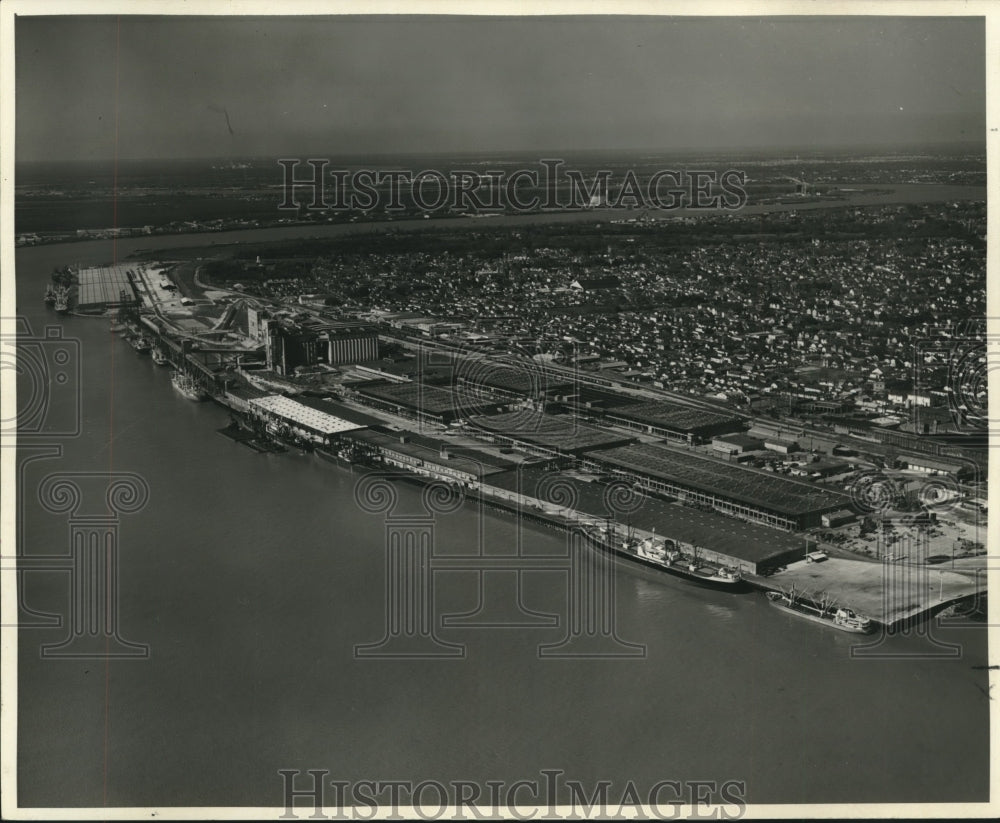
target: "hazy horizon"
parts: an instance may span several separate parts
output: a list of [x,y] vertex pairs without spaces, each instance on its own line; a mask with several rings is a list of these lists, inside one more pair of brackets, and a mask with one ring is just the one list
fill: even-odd
[[985,26],[982,18],[826,17],[802,18],[595,17],[495,18],[438,16],[209,18],[122,15],[114,16],[18,17],[16,24],[17,91],[16,114],[18,161],[225,159],[264,157],[581,152],[713,153],[775,151],[845,151],[855,147],[906,149],[952,143],[985,144]]
[[[610,149],[604,148],[556,149],[551,148],[510,150],[500,149],[486,151],[462,150],[395,151],[315,154],[317,159],[365,162],[387,159],[431,157],[469,158],[566,159],[585,155],[620,156],[641,154],[650,156],[705,157],[718,154],[722,160],[734,159],[745,160],[772,157],[793,161],[796,157],[805,160],[838,155],[858,157],[881,153],[888,157],[965,151],[986,156],[986,142],[978,140],[904,144],[891,143],[824,146],[810,145],[745,148],[736,146],[702,149],[683,147],[660,150],[648,147]],[[132,163],[237,162],[274,162],[278,155],[252,155],[238,156],[224,155],[194,155],[179,157],[152,156],[63,158],[16,159],[16,165],[59,164],[98,164],[120,162]],[[303,162],[314,154],[290,152],[287,157],[301,158]]]

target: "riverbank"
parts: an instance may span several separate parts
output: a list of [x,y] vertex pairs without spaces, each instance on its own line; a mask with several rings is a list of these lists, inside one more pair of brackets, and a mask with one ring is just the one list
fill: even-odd
[[[748,586],[763,592],[795,590],[799,595],[820,599],[824,597],[831,603],[850,608],[890,630],[927,618],[949,605],[972,600],[983,593],[981,582],[964,574],[921,566],[886,563],[877,564],[878,574],[871,573],[876,565],[870,561],[830,558],[822,562],[794,561],[767,577],[744,572],[743,577]],[[468,502],[480,505],[505,516],[515,517],[544,528],[570,531],[594,520],[582,514],[563,514],[556,511],[547,511],[540,505],[528,508],[473,488],[456,487]],[[410,472],[404,480],[421,485],[442,481]],[[636,529],[636,539],[655,536]],[[651,564],[629,557],[630,561],[652,569]],[[667,570],[657,571],[664,576],[671,576]],[[336,466],[346,470],[342,460]],[[368,469],[378,469],[379,465],[369,465]]]
[[[850,208],[957,201],[986,201],[986,186],[963,186],[933,183],[871,184],[845,184],[839,199],[795,198],[778,203],[758,203],[744,206],[738,210],[725,212],[715,209],[666,209],[640,216],[632,209],[596,209],[539,211],[490,215],[489,226],[588,221],[595,222],[626,222],[649,225],[677,220],[698,219],[723,215],[735,216],[834,208]],[[184,238],[205,238],[202,242],[187,243],[188,246],[216,246],[242,242],[242,238],[253,235],[255,242],[303,237],[321,238],[361,233],[437,229],[483,230],[483,222],[464,215],[435,215],[429,219],[415,218],[395,220],[391,217],[377,220],[321,223],[313,221],[270,226],[250,225],[223,231],[206,230],[133,236],[82,238],[65,233],[51,239],[39,234],[40,242],[31,245],[83,244],[110,240],[116,244],[126,241],[150,244],[151,251],[183,245],[175,241]]]

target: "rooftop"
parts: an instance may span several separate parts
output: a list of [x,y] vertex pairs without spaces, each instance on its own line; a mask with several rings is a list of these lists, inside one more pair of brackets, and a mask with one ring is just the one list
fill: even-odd
[[608,409],[607,414],[643,423],[647,423],[680,431],[692,431],[731,423],[734,427],[740,424],[741,418],[734,415],[727,415],[663,401],[650,401]]
[[298,402],[315,410],[326,413],[363,427],[384,425],[384,421],[380,419],[349,407],[336,401],[301,395],[296,398]]
[[504,471],[512,465],[509,461],[498,460],[487,454],[468,447],[455,447],[449,442],[407,431],[391,432],[371,429],[352,433],[350,439],[363,442],[438,465],[445,466],[479,477]]
[[399,383],[388,383],[377,381],[356,386],[357,391],[363,395],[383,400],[432,414],[451,413],[461,415],[478,412],[496,407],[496,402],[470,396],[468,391],[452,390],[417,382]]
[[521,409],[509,413],[490,416],[479,416],[470,418],[470,423],[477,428],[504,435],[519,440],[564,452],[574,452],[604,448],[631,442],[633,438],[585,425],[568,415],[552,415]]
[[80,269],[78,273],[78,289],[77,302],[79,306],[84,306],[97,304],[116,303],[121,302],[121,291],[126,291],[128,300],[133,299],[134,294],[126,274],[127,266],[122,263],[106,267]]
[[[744,522],[719,514],[699,510],[644,495],[638,509],[627,518],[620,516],[615,518],[622,529],[629,526],[688,543],[756,563],[802,546],[801,538],[773,529]],[[488,484],[547,500],[546,488],[556,489],[548,483],[548,477],[557,477],[573,486],[576,511],[602,519],[611,514],[605,502],[606,484],[585,481],[565,474],[548,472],[532,467],[502,473],[489,477]],[[559,486],[560,499],[552,499],[553,504],[560,504],[565,487]]]
[[751,450],[763,448],[763,440],[753,437],[744,433],[735,433],[713,437],[713,442],[720,442],[739,446],[745,449]]
[[845,506],[849,501],[846,495],[768,473],[714,460],[656,444],[635,444],[603,451],[592,457],[605,463],[656,478],[790,516]]
[[263,397],[249,399],[250,404],[297,424],[304,426],[314,431],[327,435],[360,428],[357,424],[280,395],[271,395]]
[[473,385],[481,385],[532,396],[571,387],[573,383],[569,380],[561,379],[531,368],[530,364],[517,367],[498,365],[481,361],[477,364],[473,362],[471,370],[461,366],[457,374]]

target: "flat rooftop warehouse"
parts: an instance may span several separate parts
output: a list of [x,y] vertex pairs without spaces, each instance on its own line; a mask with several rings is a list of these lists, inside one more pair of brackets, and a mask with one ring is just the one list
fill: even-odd
[[662,401],[649,401],[620,407],[609,408],[605,414],[610,418],[619,418],[659,428],[672,430],[681,433],[720,433],[724,431],[734,431],[742,428],[741,417],[729,415]]
[[804,516],[815,515],[817,520],[820,513],[847,507],[850,501],[847,495],[768,473],[714,460],[691,453],[655,444],[637,444],[598,452],[590,457],[595,461],[688,490],[776,513],[794,520],[801,526]]
[[570,389],[574,384],[565,378],[543,372],[539,367],[527,364],[522,368],[500,365],[486,361],[467,360],[460,364],[455,373],[457,378],[472,385],[483,386],[508,392],[533,397],[552,392]]
[[512,464],[508,461],[496,461],[489,455],[466,447],[459,449],[453,446],[449,442],[411,432],[391,432],[366,429],[351,433],[348,439],[358,443],[368,444],[385,456],[404,455],[414,460],[405,461],[409,467],[420,466],[449,469],[465,473],[476,479],[508,470]]
[[126,291],[126,300],[131,301],[137,297],[127,275],[128,267],[124,264],[117,264],[112,266],[80,269],[78,273],[78,284],[77,305],[81,308],[100,305],[117,305],[122,303],[122,292]]
[[577,402],[598,407],[619,409],[645,402],[640,399],[617,393],[600,389],[584,383],[575,389],[574,394]]
[[467,391],[447,389],[416,382],[400,383],[386,383],[377,382],[357,385],[356,390],[360,395],[394,406],[445,419],[453,419],[467,415],[499,409],[499,403],[472,395]]
[[[648,496],[638,498],[637,508],[626,517],[620,514],[613,518],[623,533],[629,526],[723,554],[735,560],[753,564],[755,573],[762,567],[781,565],[794,555],[801,556],[805,545],[800,537],[711,512],[707,512]],[[614,515],[607,508],[605,497],[608,486],[599,482],[589,482],[566,474],[546,472],[535,467],[524,467],[488,477],[485,481],[488,485],[547,500],[546,489],[553,478],[572,485],[576,493],[576,510],[597,520]]]
[[359,427],[378,426],[383,425],[385,421],[344,405],[336,401],[301,395],[296,398],[296,402],[313,409],[355,424]]
[[565,415],[552,415],[524,410],[490,416],[471,417],[469,422],[474,427],[511,441],[532,444],[563,453],[574,453],[611,447],[631,442],[633,438],[582,424],[572,417]]
[[357,424],[316,409],[283,396],[272,395],[249,400],[250,405],[274,416],[324,435],[329,435],[361,428]]

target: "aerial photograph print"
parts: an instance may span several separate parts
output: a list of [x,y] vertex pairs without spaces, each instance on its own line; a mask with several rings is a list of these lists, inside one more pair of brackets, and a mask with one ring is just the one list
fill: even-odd
[[998,647],[988,483],[994,436],[988,374],[1000,355],[1000,306],[988,307],[988,223],[1000,152],[1000,8],[987,3],[681,2],[291,2],[8,2],[0,8],[0,349],[2,390],[2,812],[4,819],[512,819],[997,818]]

